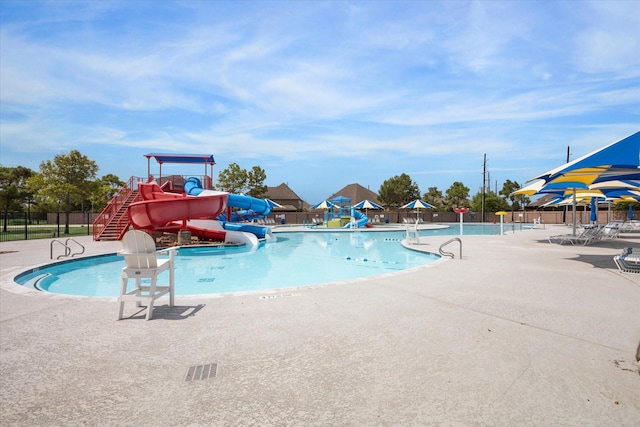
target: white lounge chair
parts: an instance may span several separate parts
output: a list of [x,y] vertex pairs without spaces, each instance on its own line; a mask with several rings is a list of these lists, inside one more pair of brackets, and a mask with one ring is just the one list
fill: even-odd
[[602,232],[602,238],[605,239],[616,239],[620,237],[620,229],[618,224],[614,223],[609,223],[603,227]]
[[602,229],[598,225],[593,227],[585,227],[578,235],[568,234],[561,235],[549,236],[548,241],[551,243],[564,244],[568,243],[573,244],[579,244],[588,245],[594,243],[598,241],[602,238]]
[[622,254],[614,256],[614,261],[621,272],[626,273],[633,273],[640,274],[640,254],[634,253],[632,248],[626,248]]
[[[118,298],[119,306],[118,320],[122,320],[125,302],[136,302],[136,306],[140,307],[143,303],[147,308],[146,320],[151,320],[155,300],[169,293],[169,306],[174,306],[174,250],[170,248],[168,259],[158,259],[154,239],[147,233],[137,230],[130,230],[123,236],[123,250],[117,253],[124,256],[125,266],[122,270],[122,279],[120,295]],[[169,270],[169,285],[157,286],[157,279],[161,272]],[[130,279],[135,279],[135,286],[132,290],[128,291],[128,283]],[[150,284],[142,284],[142,279],[150,279]]]

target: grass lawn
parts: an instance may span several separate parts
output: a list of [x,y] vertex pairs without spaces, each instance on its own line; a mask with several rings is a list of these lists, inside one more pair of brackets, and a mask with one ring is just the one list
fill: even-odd
[[[77,236],[82,236],[91,234],[92,230],[92,226],[89,227],[89,233],[86,225],[69,225],[69,234],[64,234],[64,225],[60,225],[59,229],[57,224],[47,224],[45,225],[29,225],[26,230],[27,240],[49,238],[65,238]],[[0,241],[6,241],[25,240],[25,229],[24,225],[12,225],[7,227],[7,231],[1,228],[0,235]],[[59,230],[60,234],[58,237],[58,231]]]

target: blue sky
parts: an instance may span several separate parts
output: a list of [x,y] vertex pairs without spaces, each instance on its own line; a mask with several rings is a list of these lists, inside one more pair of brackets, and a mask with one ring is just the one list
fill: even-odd
[[[112,173],[123,179],[147,174],[146,152],[214,154],[216,161],[214,176],[233,162],[248,170],[256,164],[267,172],[267,185],[274,186],[284,182],[309,203],[315,203],[353,182],[377,191],[385,179],[407,172],[423,192],[434,186],[444,192],[455,181],[461,181],[475,194],[482,185],[483,157],[486,152],[492,190],[508,179],[522,183],[565,162],[568,145],[573,159],[640,130],[640,7],[638,1],[532,1],[391,1],[280,1],[49,1],[1,1],[0,8],[0,165],[26,166],[38,171],[39,163],[76,148],[100,165],[99,176]],[[163,166],[163,172],[202,174],[201,168]]]

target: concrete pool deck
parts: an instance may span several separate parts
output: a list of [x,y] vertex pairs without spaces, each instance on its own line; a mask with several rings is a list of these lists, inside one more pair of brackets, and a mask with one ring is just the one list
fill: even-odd
[[[158,304],[152,321],[143,320],[144,312],[118,322],[116,300],[63,296],[29,291],[13,283],[15,274],[49,261],[51,239],[0,243],[0,424],[4,426],[94,425],[177,426],[187,425],[362,426],[417,425],[600,425],[637,426],[640,418],[640,378],[634,356],[640,335],[640,275],[620,274],[611,258],[625,247],[640,247],[640,234],[623,234],[621,239],[604,241],[590,246],[562,246],[546,242],[549,235],[570,233],[564,225],[494,236],[463,236],[463,257],[399,273],[340,283],[237,295],[177,297],[174,309]],[[89,236],[77,240],[87,247],[86,255],[119,251],[120,242],[93,242]],[[212,364],[217,366],[215,378],[184,381],[189,367]],[[453,236],[423,237],[415,249],[437,252],[439,245]],[[124,315],[132,315],[136,309],[128,304]],[[457,254],[456,244],[448,248]]]

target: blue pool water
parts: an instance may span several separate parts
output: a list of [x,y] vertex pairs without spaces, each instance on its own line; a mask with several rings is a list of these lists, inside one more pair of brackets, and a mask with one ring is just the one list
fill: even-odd
[[[439,256],[408,250],[401,246],[402,232],[350,232],[324,233],[278,233],[278,242],[263,245],[251,252],[242,247],[206,247],[180,248],[175,258],[176,295],[188,295],[239,292],[292,287],[332,282],[371,276],[416,267],[437,260]],[[57,263],[19,276],[15,279],[17,283],[45,291],[62,294],[104,297],[113,297],[118,295],[123,258],[115,254]],[[162,273],[158,283],[167,283],[168,273]]]
[[[404,231],[364,232],[277,233],[278,242],[261,245],[256,251],[249,251],[243,247],[205,247],[179,248],[175,259],[176,295],[186,295],[231,293],[311,285],[367,277],[421,266],[439,259],[437,255],[409,250],[401,246],[400,242],[404,237]],[[101,297],[113,297],[118,295],[123,258],[113,254],[54,263],[16,276],[15,281],[22,285],[53,293]],[[464,234],[494,234],[499,231],[494,224],[464,224]],[[459,224],[451,224],[449,228],[421,231],[420,236],[437,235],[459,235]],[[162,273],[159,283],[166,283],[169,273]]]

